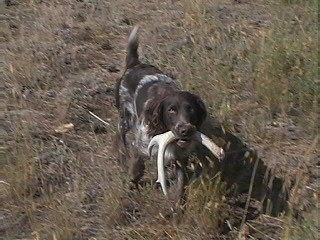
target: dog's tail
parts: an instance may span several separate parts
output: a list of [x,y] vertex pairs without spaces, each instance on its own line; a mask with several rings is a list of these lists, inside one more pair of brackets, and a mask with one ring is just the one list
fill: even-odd
[[130,35],[128,41],[127,47],[126,64],[126,69],[131,68],[140,63],[139,59],[138,48],[139,44],[137,32],[138,30],[138,26],[135,26]]

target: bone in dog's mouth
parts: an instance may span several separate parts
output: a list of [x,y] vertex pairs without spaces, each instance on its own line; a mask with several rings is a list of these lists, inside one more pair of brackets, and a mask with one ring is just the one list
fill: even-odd
[[[166,150],[166,147],[172,142],[176,140],[181,141],[181,143],[185,143],[183,139],[179,139],[174,135],[172,131],[169,131],[162,134],[157,135],[152,138],[148,147],[150,157],[151,155],[153,146],[158,143],[159,149],[158,147],[157,165],[158,177],[157,182],[161,185],[163,193],[167,195],[165,175],[164,168],[164,154]],[[199,142],[211,151],[214,156],[219,160],[223,158],[224,153],[223,149],[218,146],[209,138],[200,132],[197,131],[193,136],[192,139]],[[188,141],[185,142],[188,143]]]

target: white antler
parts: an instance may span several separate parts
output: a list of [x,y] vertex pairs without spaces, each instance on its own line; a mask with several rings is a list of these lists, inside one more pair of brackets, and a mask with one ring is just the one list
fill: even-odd
[[[154,136],[151,140],[148,146],[149,154],[151,156],[153,146],[156,144],[160,145],[159,146],[157,160],[157,165],[158,177],[157,182],[159,182],[162,188],[164,194],[167,195],[166,186],[165,174],[164,169],[164,156],[166,148],[168,144],[176,139],[175,135],[170,131],[168,131],[168,132]],[[197,131],[193,137],[194,139],[202,144],[210,150],[214,156],[216,156],[218,160],[219,160],[223,159],[224,153],[223,149],[216,145],[212,140],[202,133]]]
[[195,140],[201,143],[202,144],[211,151],[214,156],[220,161],[224,156],[224,150],[218,146],[208,137],[202,133],[197,131],[194,136]]
[[165,174],[164,169],[164,155],[167,145],[171,142],[177,138],[174,135],[171,131],[168,131],[168,132],[154,136],[151,140],[148,146],[149,154],[151,157],[152,148],[157,142],[159,146],[157,160],[157,165],[158,177],[157,182],[161,185],[164,195],[167,195],[166,186]]

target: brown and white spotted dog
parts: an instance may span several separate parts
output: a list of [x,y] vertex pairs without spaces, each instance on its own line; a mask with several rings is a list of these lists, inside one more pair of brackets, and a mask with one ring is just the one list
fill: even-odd
[[[148,149],[148,145],[153,136],[169,131],[172,131],[176,138],[175,142],[170,143],[166,150],[164,159],[166,163],[172,162],[176,162],[176,171],[179,193],[181,197],[184,193],[184,187],[186,183],[186,165],[190,156],[193,152],[197,153],[201,155],[208,154],[208,150],[192,139],[192,135],[199,130],[207,115],[205,104],[198,96],[189,92],[181,90],[181,86],[179,82],[168,76],[154,66],[140,62],[138,52],[138,46],[137,27],[135,27],[131,33],[128,40],[125,71],[122,77],[118,81],[116,85],[116,105],[119,111],[120,119],[118,126],[120,137],[124,150],[122,158],[127,158],[122,160],[131,162],[127,164],[131,170],[131,177],[133,182],[137,183],[143,175],[144,169],[144,161],[149,158]],[[129,160],[129,155],[133,153],[134,160]]]

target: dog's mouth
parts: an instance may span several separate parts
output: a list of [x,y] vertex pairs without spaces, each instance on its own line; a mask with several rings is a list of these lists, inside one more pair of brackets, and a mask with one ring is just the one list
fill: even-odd
[[191,139],[190,138],[186,139],[188,138],[178,138],[176,141],[176,143],[179,147],[184,148],[188,147],[190,144],[191,143]]

